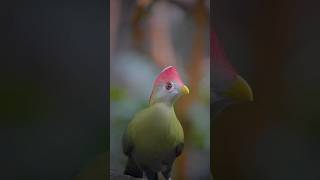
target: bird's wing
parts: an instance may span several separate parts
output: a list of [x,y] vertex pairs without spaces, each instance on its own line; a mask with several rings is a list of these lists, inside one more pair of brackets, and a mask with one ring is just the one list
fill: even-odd
[[128,133],[128,127],[127,127],[123,135],[122,140],[122,145],[123,153],[128,156],[131,156],[131,153],[134,147],[134,146],[130,137]]
[[176,157],[180,156],[184,148],[184,143],[181,143],[177,145],[175,149]]
[[135,114],[133,118],[129,123],[125,131],[124,132],[122,139],[122,143],[123,153],[129,157],[130,157],[132,152],[134,148],[134,144],[132,138],[132,134],[134,127],[141,119],[145,119],[143,115],[144,114],[143,112],[147,110],[143,110]]

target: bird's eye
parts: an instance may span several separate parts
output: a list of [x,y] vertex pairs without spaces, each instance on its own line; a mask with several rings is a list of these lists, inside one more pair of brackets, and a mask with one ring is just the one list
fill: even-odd
[[166,85],[167,86],[165,87],[168,91],[169,90],[173,87],[173,84],[171,82],[167,82]]

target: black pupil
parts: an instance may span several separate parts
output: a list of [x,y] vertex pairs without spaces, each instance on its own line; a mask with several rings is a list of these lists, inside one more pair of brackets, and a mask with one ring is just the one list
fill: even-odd
[[169,81],[166,86],[166,89],[169,90],[172,88],[172,85]]

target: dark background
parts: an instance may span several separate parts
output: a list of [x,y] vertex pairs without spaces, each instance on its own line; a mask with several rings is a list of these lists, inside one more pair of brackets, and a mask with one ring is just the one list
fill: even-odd
[[254,103],[240,104],[230,107],[215,121],[214,132],[214,165],[217,179],[252,180],[299,180],[304,179],[313,180],[320,179],[320,130],[320,109],[319,105],[320,95],[320,75],[319,70],[320,60],[320,38],[319,3],[310,0],[302,1],[276,0],[214,0],[213,5],[213,15],[211,22],[223,44],[230,60],[242,76],[247,79],[253,90],[255,98]]
[[2,2],[0,8],[1,16],[0,44],[1,42],[0,87],[0,179],[44,179],[65,180],[73,179],[80,174],[87,165],[98,158],[102,158],[104,173],[106,168],[106,156],[100,153],[105,153],[107,147],[108,93],[107,83],[108,47],[107,8],[107,1],[14,1]]

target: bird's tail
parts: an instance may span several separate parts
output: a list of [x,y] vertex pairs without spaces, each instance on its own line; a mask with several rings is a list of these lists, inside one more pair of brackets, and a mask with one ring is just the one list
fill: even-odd
[[128,163],[127,161],[126,167],[124,173],[126,175],[132,176],[138,178],[143,178],[143,173],[141,169],[139,167],[134,161],[132,158],[128,158]]

